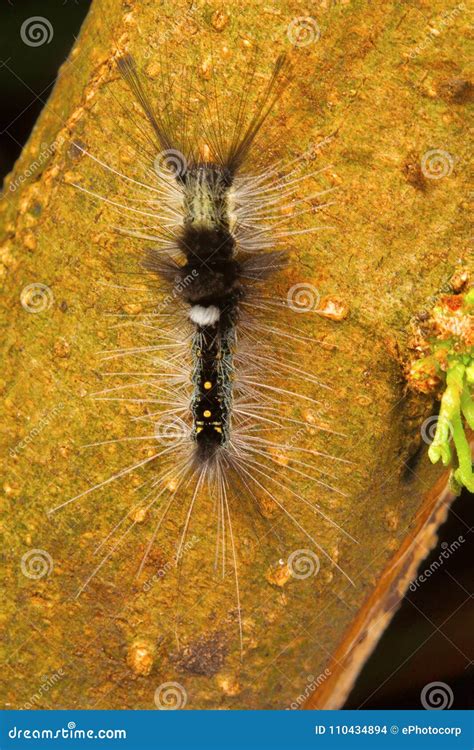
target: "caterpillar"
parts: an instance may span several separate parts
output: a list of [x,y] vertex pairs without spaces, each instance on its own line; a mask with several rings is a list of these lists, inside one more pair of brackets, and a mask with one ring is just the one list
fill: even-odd
[[245,279],[257,280],[271,272],[281,257],[279,253],[268,253],[264,256],[254,256],[244,260],[237,258],[236,251],[239,242],[235,209],[238,199],[233,193],[236,176],[256,135],[271,110],[279,91],[275,91],[279,75],[285,64],[285,59],[282,55],[277,61],[270,81],[257,110],[239,139],[232,141],[226,153],[219,149],[215,161],[202,161],[189,153],[175,163],[169,159],[180,152],[163,124],[154,113],[141,84],[133,59],[129,57],[122,57],[118,63],[120,71],[142,107],[157,137],[157,145],[166,156],[173,171],[183,213],[181,229],[175,245],[185,261],[181,266],[170,257],[163,260],[160,252],[156,250],[149,252],[147,267],[153,272],[176,285],[184,302],[189,305],[189,318],[195,326],[192,345],[193,356],[192,439],[195,444],[193,465],[214,468],[223,452],[229,454],[232,395],[233,349],[241,299],[245,297]]
[[[235,527],[263,523],[263,545],[279,537],[281,517],[347,580],[351,580],[334,555],[318,542],[315,520],[337,534],[352,538],[331,515],[329,508],[306,497],[295,487],[296,481],[336,496],[343,495],[331,466],[348,464],[348,460],[311,445],[314,434],[343,438],[323,417],[323,402],[314,392],[330,394],[330,387],[316,375],[303,369],[291,352],[292,345],[313,346],[318,342],[297,324],[300,293],[307,294],[306,285],[294,285],[286,297],[272,296],[272,282],[288,264],[288,242],[324,229],[319,224],[305,229],[287,227],[297,217],[326,209],[333,186],[311,190],[309,186],[325,169],[306,170],[307,154],[265,163],[268,149],[258,149],[259,139],[289,83],[291,67],[285,54],[277,57],[269,78],[252,99],[258,81],[256,58],[250,60],[226,130],[212,89],[201,94],[199,117],[167,102],[156,109],[133,57],[119,53],[116,66],[141,110],[133,113],[132,130],[122,144],[128,171],[91,152],[78,140],[74,150],[117,183],[115,196],[78,182],[75,187],[119,216],[118,235],[146,245],[139,264],[152,289],[160,289],[148,312],[135,314],[135,320],[120,320],[119,325],[132,326],[145,345],[105,351],[105,362],[135,360],[135,369],[120,369],[109,374],[126,380],[122,385],[95,393],[97,401],[122,400],[123,391],[141,389],[141,395],[125,399],[145,410],[134,421],[151,425],[154,434],[117,439],[157,442],[160,447],[54,508],[52,513],[129,475],[150,469],[150,476],[138,485],[139,499],[117,523],[96,550],[104,555],[78,590],[80,594],[139,525],[143,516],[156,515],[138,570],[141,576],[155,544],[171,516],[181,516],[175,559],[182,565],[196,508],[204,496],[210,498],[216,525],[215,567],[221,567],[224,579],[230,561],[233,577],[240,644],[242,649],[243,631],[238,534]],[[180,81],[184,100],[192,94],[193,83]],[[108,439],[92,444],[96,447],[118,442]],[[123,216],[130,216],[135,224],[126,227]],[[279,326],[277,318],[292,317]]]

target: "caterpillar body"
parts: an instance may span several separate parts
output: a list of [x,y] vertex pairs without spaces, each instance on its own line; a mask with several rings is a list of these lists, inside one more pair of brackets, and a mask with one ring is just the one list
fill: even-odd
[[[118,233],[146,243],[147,249],[141,264],[152,283],[157,280],[165,299],[132,322],[145,345],[105,353],[106,361],[136,360],[136,369],[123,368],[111,376],[126,377],[126,384],[95,394],[99,400],[122,399],[123,391],[141,389],[141,396],[129,399],[146,410],[135,418],[152,426],[154,434],[125,440],[155,439],[160,447],[62,504],[56,510],[128,475],[153,467],[150,476],[138,486],[142,492],[136,504],[121,518],[98,549],[105,553],[80,588],[82,592],[137,526],[136,510],[156,517],[139,566],[139,575],[145,570],[152,548],[172,513],[181,518],[175,560],[182,561],[197,503],[206,495],[216,519],[216,567],[221,558],[224,579],[229,561],[233,574],[241,648],[243,634],[239,571],[239,536],[248,508],[263,522],[262,543],[266,546],[276,537],[282,516],[308,544],[350,581],[334,554],[319,543],[310,521],[315,519],[336,535],[351,536],[331,517],[329,508],[304,496],[295,485],[298,481],[336,496],[345,494],[338,488],[332,466],[348,462],[307,441],[316,433],[337,439],[342,435],[322,419],[323,402],[314,394],[331,390],[292,356],[291,346],[318,343],[295,324],[300,284],[295,285],[284,298],[273,297],[267,281],[288,264],[287,243],[296,236],[320,231],[321,225],[300,230],[286,227],[295,216],[325,209],[332,186],[312,192],[308,184],[325,170],[306,171],[304,154],[286,165],[280,161],[257,169],[258,157],[251,157],[263,127],[287,86],[290,67],[285,56],[278,57],[268,81],[252,103],[248,92],[256,85],[255,64],[250,64],[236,102],[232,127],[225,132],[220,119],[211,117],[206,96],[202,116],[189,130],[189,112],[180,116],[181,132],[170,111],[154,109],[132,56],[121,54],[117,63],[144,116],[124,151],[139,157],[130,173],[88,151],[84,144],[76,143],[77,150],[122,186],[113,197],[79,183],[75,186],[121,216]],[[294,317],[286,326],[276,322],[281,315]],[[134,225],[124,226],[123,216],[131,216]]]
[[[236,259],[237,243],[232,191],[237,173],[262,125],[281,91],[276,85],[285,63],[285,56],[279,57],[259,108],[238,140],[234,140],[226,153],[220,152],[220,163],[196,161],[196,156],[183,156],[154,113],[145,93],[132,58],[128,56],[120,59],[118,64],[123,76],[138,99],[157,136],[159,145],[167,157],[178,154],[178,162],[171,164],[182,199],[183,217],[182,227],[177,239],[177,245],[186,262],[181,266],[169,259],[167,263],[162,261],[158,253],[150,253],[147,268],[169,279],[174,277],[184,301],[190,305],[189,318],[197,327],[192,339],[194,392],[190,403],[193,419],[192,438],[196,445],[195,459],[198,464],[215,462],[220,451],[228,449],[231,431],[233,352],[240,303],[245,295],[243,278],[272,270],[272,261],[279,259],[279,254],[263,257],[263,263]],[[181,282],[191,277],[190,283],[184,287]]]

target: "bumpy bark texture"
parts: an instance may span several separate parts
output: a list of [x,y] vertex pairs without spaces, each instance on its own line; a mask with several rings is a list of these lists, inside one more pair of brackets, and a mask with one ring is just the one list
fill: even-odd
[[[455,271],[473,260],[467,255],[465,111],[471,88],[464,79],[462,38],[469,20],[463,3],[447,12],[443,1],[383,2],[317,2],[309,9],[319,27],[309,27],[314,41],[296,49],[286,33],[292,20],[308,15],[309,6],[297,1],[197,2],[192,10],[182,0],[96,0],[82,33],[60,73],[55,90],[6,185],[0,209],[7,331],[2,380],[6,412],[4,497],[8,595],[3,599],[2,620],[6,630],[2,698],[9,707],[66,708],[153,708],[156,688],[158,703],[167,697],[191,708],[283,708],[312,695],[312,706],[340,706],[359,667],[393,612],[450,499],[440,467],[430,465],[419,427],[434,409],[431,396],[407,396],[401,367],[409,320],[432,305]],[[95,170],[70,143],[80,141],[93,153],[104,153],[104,140],[111,164],[118,160],[122,136],[107,105],[106,89],[117,77],[108,61],[117,48],[131,50],[153,78],[154,53],[164,39],[179,59],[199,65],[201,45],[226,56],[231,71],[246,44],[258,38],[265,66],[284,48],[294,51],[294,84],[281,103],[274,126],[279,150],[295,158],[331,134],[316,163],[331,165],[328,184],[340,186],[338,204],[331,217],[333,232],[292,237],[290,267],[272,289],[281,296],[298,281],[311,284],[323,295],[339,299],[350,309],[344,320],[300,315],[298,321],[315,343],[287,342],[305,366],[331,385],[331,425],[344,431],[347,439],[312,437],[309,444],[352,461],[331,466],[346,498],[321,489],[317,497],[302,477],[298,490],[325,508],[359,543],[355,543],[313,519],[312,530],[354,582],[353,586],[322,557],[319,574],[299,579],[287,575],[277,558],[249,544],[246,514],[235,522],[241,566],[244,649],[241,658],[231,597],[204,572],[214,553],[214,523],[202,503],[191,531],[197,538],[180,582],[194,604],[177,643],[172,619],[178,584],[166,540],[178,531],[173,518],[156,542],[144,579],[132,581],[151,529],[147,526],[110,560],[79,599],[74,594],[98,560],[92,551],[135,501],[133,481],[126,477],[48,517],[46,511],[146,454],[139,443],[113,445],[87,452],[80,445],[132,434],[126,407],[87,399],[87,394],[105,387],[96,359],[96,350],[134,344],[130,334],[118,334],[105,313],[116,311],[98,282],[134,285],[110,266],[128,242],[110,234],[101,222],[103,209],[70,186]],[[285,550],[306,548],[309,542],[286,533]],[[36,300],[27,285],[46,284]],[[426,544],[409,546],[424,527]],[[301,217],[301,229],[313,225],[309,214]],[[159,568],[166,574],[143,587]]]

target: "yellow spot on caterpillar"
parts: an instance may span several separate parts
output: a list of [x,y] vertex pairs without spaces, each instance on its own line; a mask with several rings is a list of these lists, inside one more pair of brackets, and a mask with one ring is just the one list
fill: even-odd
[[214,430],[219,433],[222,433],[222,431],[221,427],[216,427],[218,426],[214,427]]
[[208,390],[212,388],[212,383],[210,381],[206,381],[205,383],[204,381],[204,387],[207,391]]
[[212,417],[211,416],[211,412],[210,410],[206,410],[203,412],[203,416],[206,418]]
[[196,432],[198,435],[203,429],[203,427],[197,427]]

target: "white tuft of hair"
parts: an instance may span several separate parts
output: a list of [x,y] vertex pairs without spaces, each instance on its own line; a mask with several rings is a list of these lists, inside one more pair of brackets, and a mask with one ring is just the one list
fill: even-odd
[[220,311],[218,307],[211,305],[206,307],[199,305],[195,305],[191,307],[189,314],[191,321],[200,326],[205,326],[214,325],[220,319]]

